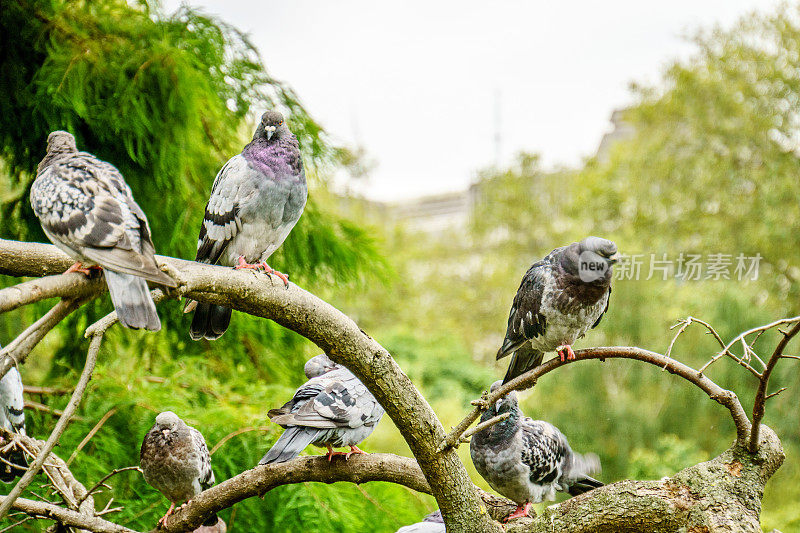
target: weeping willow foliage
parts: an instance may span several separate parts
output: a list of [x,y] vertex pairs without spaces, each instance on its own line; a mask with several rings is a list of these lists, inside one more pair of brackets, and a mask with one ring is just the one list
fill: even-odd
[[[79,147],[117,165],[149,219],[157,253],[192,259],[205,203],[217,170],[250,139],[257,118],[265,108],[282,109],[293,132],[298,136],[310,185],[309,204],[297,227],[270,263],[303,286],[329,297],[389,279],[390,272],[372,232],[344,216],[326,186],[326,179],[350,154],[332,143],[289,86],[270,77],[247,36],[222,21],[186,7],[167,15],[154,3],[117,1],[10,0],[2,2],[0,25],[0,237],[46,241],[28,203],[28,192],[49,131],[63,128],[75,134]],[[304,359],[318,352],[305,339],[270,322],[235,312],[230,330],[216,343],[194,343],[188,339],[188,320],[177,301],[158,306],[164,328],[157,334],[119,330],[109,336],[77,420],[66,431],[57,452],[66,458],[105,413],[114,413],[73,462],[74,474],[89,486],[114,468],[138,464],[138,447],[156,413],[170,408],[203,431],[210,447],[240,428],[265,426],[267,409],[282,404],[301,381]],[[307,485],[277,489],[263,500],[248,501],[223,514],[237,531],[301,530],[314,531],[390,531],[425,514],[431,503],[399,487],[374,485],[363,488]],[[69,316],[31,355],[22,372],[26,383],[70,387],[82,366],[87,345],[81,331],[112,309],[107,296]],[[123,509],[107,518],[138,529],[151,529],[168,504],[135,473],[128,471],[111,480],[112,489],[97,497],[101,506],[111,499]],[[222,481],[254,465],[280,432],[274,427],[231,437],[212,457],[217,479]],[[6,343],[48,308],[45,303],[2,316],[0,342]],[[52,415],[29,410],[28,433],[45,438],[56,422]],[[47,396],[38,399],[56,409],[63,406],[67,398]],[[20,524],[22,530],[43,530],[45,521]],[[20,281],[0,276],[0,287]]]

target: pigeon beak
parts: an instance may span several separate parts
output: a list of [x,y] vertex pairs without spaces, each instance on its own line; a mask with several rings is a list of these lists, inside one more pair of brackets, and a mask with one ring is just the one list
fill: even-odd
[[502,399],[498,399],[495,404],[495,410],[499,412],[500,409],[502,404],[503,399],[501,398]]
[[271,138],[274,134],[276,130],[276,126],[270,126],[265,129],[267,140],[270,140]]
[[621,257],[620,252],[616,252],[608,258],[608,262],[613,265],[613,264],[618,263]]

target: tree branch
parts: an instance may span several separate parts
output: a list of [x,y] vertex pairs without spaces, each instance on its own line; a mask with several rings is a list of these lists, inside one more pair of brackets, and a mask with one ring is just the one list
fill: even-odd
[[4,348],[0,349],[0,380],[14,366],[22,364],[33,349],[58,323],[88,300],[78,298],[74,299],[62,299],[42,317],[26,329]]
[[[498,531],[497,525],[490,520],[464,466],[453,449],[438,454],[437,447],[445,433],[433,410],[386,350],[364,332],[349,318],[326,302],[290,283],[289,288],[265,275],[158,256],[157,260],[163,269],[170,271],[181,285],[176,293],[203,302],[222,305],[260,317],[269,318],[314,342],[335,361],[348,367],[366,386],[384,408],[407,442],[432,488],[433,494],[440,506],[450,533],[481,533]],[[51,245],[0,240],[0,273],[22,276],[40,276],[66,270],[73,261]],[[69,296],[81,290],[80,284],[61,296]]]
[[[751,453],[755,453],[758,448],[760,427],[765,411],[765,406],[766,400],[770,397],[778,394],[782,389],[772,394],[767,395],[767,389],[770,377],[777,363],[782,357],[784,351],[789,343],[800,331],[800,321],[797,321],[788,333],[783,333],[782,337],[766,365],[766,368],[762,374],[759,381],[759,385],[756,393],[752,415],[753,419],[752,427],[749,441],[748,448]],[[796,317],[789,320],[798,320],[800,317]]]
[[513,390],[522,390],[533,386],[540,377],[560,367],[583,360],[619,358],[632,359],[652,364],[681,377],[700,388],[713,400],[721,404],[730,411],[737,433],[737,442],[745,444],[750,434],[751,424],[736,395],[732,392],[721,388],[710,379],[688,366],[664,355],[634,347],[600,347],[575,351],[576,359],[563,361],[555,357],[505,384],[492,393],[487,393],[477,402],[478,406],[463,419],[444,439],[441,446],[446,447],[453,447],[467,429],[480,415],[486,407]]
[[83,372],[63,413],[44,445],[38,453],[36,458],[6,497],[0,503],[0,518],[4,517],[11,508],[14,502],[30,483],[42,467],[77,409],[93,372],[104,331],[102,331],[91,339]]
[[73,272],[39,278],[24,282],[14,286],[0,289],[0,313],[7,312],[32,303],[51,298],[61,297],[66,293],[71,294],[71,298],[83,298],[99,294],[104,291],[106,286],[103,278],[98,276],[90,279],[81,273]]
[[[98,517],[89,517],[78,512],[55,505],[47,503],[20,498],[15,498],[9,506],[30,516],[47,519],[54,520],[65,525],[98,533],[137,533],[136,531],[113,523]],[[0,496],[0,507],[12,501],[10,496]]]

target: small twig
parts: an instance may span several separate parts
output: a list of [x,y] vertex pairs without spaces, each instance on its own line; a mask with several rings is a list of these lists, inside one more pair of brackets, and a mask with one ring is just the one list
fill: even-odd
[[125,467],[114,470],[102,478],[92,488],[88,490],[85,496],[79,500],[78,505],[80,505],[85,499],[91,495],[102,486],[104,485],[107,480],[113,476],[122,472],[134,470],[141,472],[140,466],[128,466],[130,467]]
[[[511,413],[507,412],[491,418],[469,429],[462,434],[454,447],[458,447],[460,443],[465,443],[469,442],[471,436],[508,418]],[[440,453],[446,447],[444,441],[440,446]]]
[[83,299],[61,300],[43,316],[26,329],[10,343],[0,350],[0,379],[14,366],[22,364],[33,349],[44,337],[50,331],[63,319],[91,298]]
[[268,426],[259,426],[257,427],[249,427],[241,428],[235,431],[230,433],[224,437],[214,445],[210,451],[210,455],[212,455],[226,442],[232,438],[244,433],[254,431],[263,431],[268,432],[272,430],[272,428]]
[[14,528],[27,521],[30,520],[34,519],[36,517],[31,516],[27,516],[21,520],[9,526],[2,529],[0,529],[0,533],[2,533],[13,530]]
[[118,407],[113,407],[104,415],[79,444],[67,460],[65,465],[70,466],[72,462],[78,454],[105,423],[106,421],[118,411]]
[[[63,411],[56,409],[50,408],[49,406],[36,402],[29,400],[25,400],[24,405],[26,409],[31,409],[47,413],[56,416],[61,416],[63,413]],[[74,421],[85,421],[85,418],[80,416],[75,416],[71,419]]]
[[785,355],[785,354],[780,356],[781,358],[792,359],[800,360],[800,356],[790,355]]
[[62,395],[69,394],[73,391],[71,389],[40,386],[23,385],[23,391],[25,394],[36,395]]
[[767,395],[765,398],[765,400],[769,399],[775,396],[776,396],[787,389],[786,387],[781,387],[780,389],[772,393]]

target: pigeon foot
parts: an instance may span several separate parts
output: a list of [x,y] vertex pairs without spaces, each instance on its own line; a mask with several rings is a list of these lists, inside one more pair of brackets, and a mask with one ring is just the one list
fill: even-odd
[[566,344],[557,347],[556,350],[562,363],[566,360],[575,360],[576,358],[575,354],[571,346],[571,345]]
[[263,268],[264,272],[271,276],[273,274],[282,280],[286,288],[288,288],[289,283],[288,279],[288,275],[282,273],[270,267],[266,262],[263,262],[258,264],[259,267]]
[[531,508],[531,502],[527,502],[523,505],[518,505],[517,509],[506,518],[505,521],[506,522],[516,518],[529,516],[530,506]]
[[365,452],[361,450],[356,446],[351,444],[350,448],[350,452],[345,453],[345,460],[349,459],[350,456],[354,454],[362,454],[367,455],[367,452]]
[[237,265],[232,268],[237,270],[244,269],[248,269],[257,270],[261,268],[261,264],[253,264],[247,263],[243,256],[239,256],[238,260]]
[[88,277],[92,275],[92,270],[98,270],[102,267],[97,266],[97,265],[89,267],[83,267],[82,262],[78,261],[68,268],[64,273],[78,272],[83,274]]
[[172,515],[175,507],[175,503],[171,503],[171,504],[165,515],[158,521],[158,528],[162,528],[166,526],[166,522],[169,516]]

